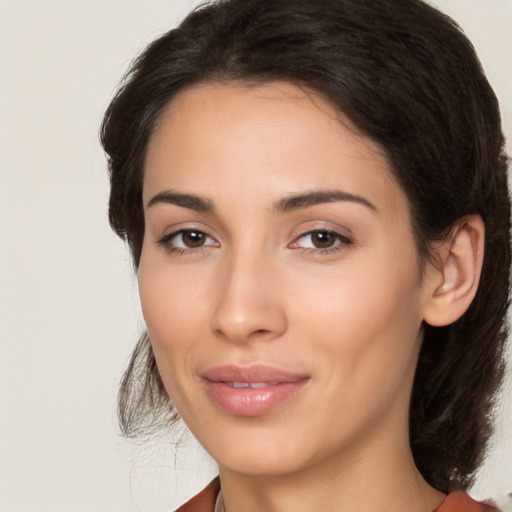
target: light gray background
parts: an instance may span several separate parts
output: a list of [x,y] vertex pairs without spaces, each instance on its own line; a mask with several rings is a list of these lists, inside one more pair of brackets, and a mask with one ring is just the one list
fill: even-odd
[[[190,0],[0,0],[0,310],[2,335],[0,369],[0,511],[11,512],[172,510],[208,481],[216,468],[191,440],[176,453],[170,439],[159,439],[146,448],[118,439],[115,404],[117,383],[142,324],[135,283],[126,249],[109,231],[106,214],[108,191],[104,159],[98,144],[98,127],[107,102],[133,55],[154,37],[174,25],[197,2]],[[489,77],[501,101],[506,131],[512,140],[512,80],[510,58],[512,51],[512,0],[438,0],[434,3],[458,20],[476,45]],[[510,374],[499,414],[495,444],[473,492],[478,498],[512,491],[512,381]]]

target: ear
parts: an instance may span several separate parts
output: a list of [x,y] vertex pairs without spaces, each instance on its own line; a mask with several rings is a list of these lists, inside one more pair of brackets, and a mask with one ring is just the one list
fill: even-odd
[[467,309],[475,296],[478,286],[483,262],[485,233],[484,223],[479,215],[471,215],[464,218],[455,226],[450,235],[441,245],[438,251],[438,260],[435,265],[430,265],[425,277],[427,281],[427,298],[424,304],[423,317],[424,321],[433,326],[444,326],[455,322]]

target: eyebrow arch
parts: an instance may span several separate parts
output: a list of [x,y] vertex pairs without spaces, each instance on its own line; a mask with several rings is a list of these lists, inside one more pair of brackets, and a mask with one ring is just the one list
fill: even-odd
[[311,207],[320,204],[332,202],[343,201],[355,202],[364,206],[377,213],[378,210],[373,204],[363,197],[339,190],[329,190],[321,191],[313,191],[302,194],[288,196],[280,200],[275,204],[273,209],[275,214],[280,214],[289,212],[298,209]]
[[168,191],[161,192],[151,198],[147,205],[147,208],[159,203],[172,204],[204,213],[213,213],[215,209],[212,201],[206,198],[190,194],[178,193],[170,190]]

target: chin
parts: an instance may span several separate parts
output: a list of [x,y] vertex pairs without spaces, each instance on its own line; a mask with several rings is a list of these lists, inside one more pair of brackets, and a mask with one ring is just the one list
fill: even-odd
[[217,462],[220,469],[239,474],[256,477],[284,476],[296,473],[315,465],[322,457],[323,447],[316,445],[315,441],[317,437],[308,432],[299,432],[290,425],[282,426],[261,426],[256,427],[246,424],[231,428],[219,429],[210,436],[199,436],[204,442],[203,446]]
[[217,459],[220,470],[225,469],[231,472],[254,477],[272,477],[292,474],[298,472],[306,466],[305,461],[300,461],[296,454],[287,454],[280,451],[266,450],[261,449],[251,450],[244,450],[240,453],[234,454],[225,454]]

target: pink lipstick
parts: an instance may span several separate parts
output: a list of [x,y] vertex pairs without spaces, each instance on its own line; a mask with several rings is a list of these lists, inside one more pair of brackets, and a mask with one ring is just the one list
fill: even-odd
[[208,397],[220,407],[231,414],[243,416],[255,416],[265,414],[284,402],[292,398],[305,388],[310,382],[310,377],[306,375],[287,371],[279,368],[263,365],[256,365],[245,367],[233,365],[223,365],[208,369],[202,375]]

